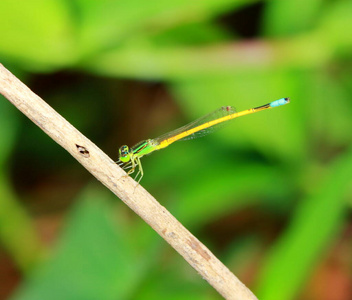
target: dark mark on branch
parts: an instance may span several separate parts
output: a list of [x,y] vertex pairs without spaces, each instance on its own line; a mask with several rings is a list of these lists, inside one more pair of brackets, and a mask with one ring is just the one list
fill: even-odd
[[80,154],[84,157],[86,158],[90,157],[90,154],[88,150],[84,147],[77,144],[76,145],[77,149]]

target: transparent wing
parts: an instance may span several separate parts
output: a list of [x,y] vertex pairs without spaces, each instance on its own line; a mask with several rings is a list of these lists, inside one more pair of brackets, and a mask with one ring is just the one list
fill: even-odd
[[222,122],[218,124],[206,126],[210,122],[221,118],[235,113],[237,111],[231,106],[224,106],[188,124],[175,130],[161,136],[155,139],[156,142],[159,143],[162,141],[178,135],[185,132],[186,133],[192,129],[205,125],[205,128],[203,128],[195,132],[189,134],[180,139],[180,141],[193,139],[207,135],[222,127],[226,122]]

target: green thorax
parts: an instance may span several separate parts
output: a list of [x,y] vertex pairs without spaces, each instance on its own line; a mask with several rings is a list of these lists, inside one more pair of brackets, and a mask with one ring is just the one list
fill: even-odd
[[154,140],[149,139],[147,140],[141,141],[141,142],[133,146],[130,151],[131,151],[134,156],[142,157],[143,156],[147,155],[156,150],[156,146],[153,141]]

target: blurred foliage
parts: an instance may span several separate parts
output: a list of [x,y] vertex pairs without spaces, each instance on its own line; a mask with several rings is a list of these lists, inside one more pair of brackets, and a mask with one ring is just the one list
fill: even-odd
[[[236,105],[240,110],[261,105],[283,97],[291,97],[291,105],[239,119],[214,135],[187,143],[178,143],[143,160],[145,175],[142,182],[182,223],[199,237],[261,300],[290,299],[329,299],[334,289],[329,279],[319,282],[322,291],[313,291],[317,270],[325,266],[329,256],[337,257],[345,252],[338,270],[348,283],[342,286],[339,300],[351,299],[351,270],[352,138],[349,130],[352,126],[352,2],[348,0],[324,1],[313,0],[299,1],[210,0],[196,1],[39,0],[24,2],[1,0],[0,5],[0,62],[17,75],[76,127],[115,158],[120,145],[165,133],[224,105]],[[0,101],[0,207],[0,232],[2,244],[18,269],[25,272],[12,295],[13,300],[38,299],[221,299],[210,287],[146,225],[100,186],[90,183],[91,179],[66,153],[5,101]],[[49,233],[57,242],[50,244],[42,230],[55,225],[58,217],[64,229]]]

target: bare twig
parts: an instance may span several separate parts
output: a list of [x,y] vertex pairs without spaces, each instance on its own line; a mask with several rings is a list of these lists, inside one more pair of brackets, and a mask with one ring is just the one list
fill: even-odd
[[143,219],[178,252],[183,256],[185,260],[205,278],[225,299],[238,300],[253,300],[257,298],[195,237],[184,227],[140,185],[136,187],[136,183],[104,153],[53,109],[12,74],[0,64],[0,92],[13,104],[74,157],[91,173]]

